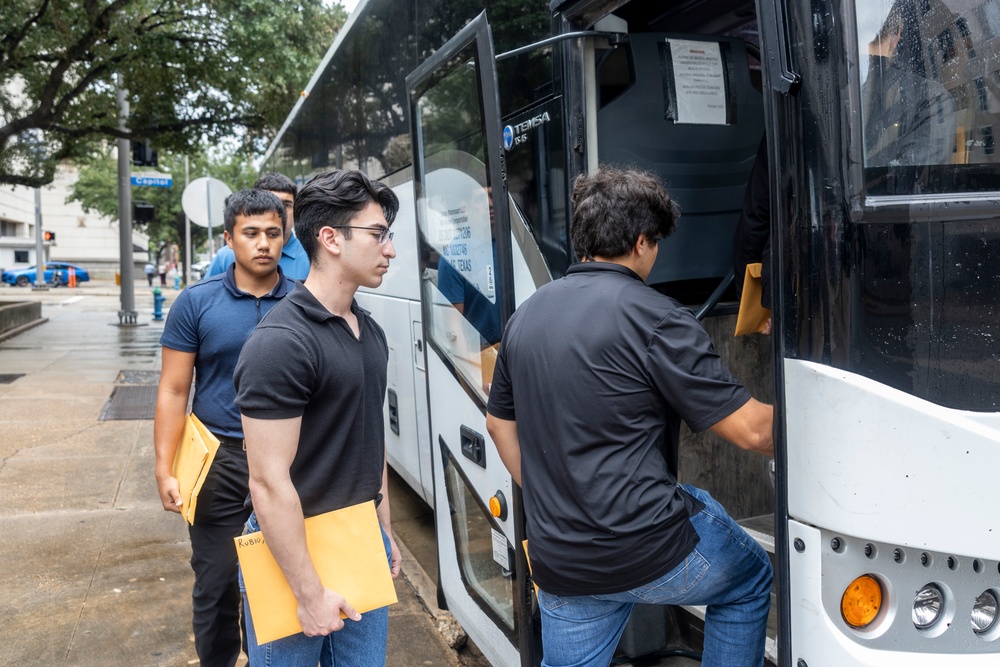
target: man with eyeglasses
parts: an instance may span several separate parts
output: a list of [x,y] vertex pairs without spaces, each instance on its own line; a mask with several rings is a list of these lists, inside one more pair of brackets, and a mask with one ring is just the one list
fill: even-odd
[[[286,209],[287,221],[284,230],[284,244],[279,263],[286,277],[296,280],[303,280],[308,276],[310,263],[307,253],[293,233],[294,227],[294,205],[297,189],[295,183],[285,175],[275,172],[263,173],[254,184],[254,188],[270,192],[280,199]],[[224,246],[216,254],[204,277],[209,277],[224,273],[234,261],[234,254],[231,248]]]
[[374,499],[392,576],[399,576],[401,557],[392,537],[386,483],[383,406],[387,385],[388,346],[382,328],[354,300],[358,287],[378,288],[395,255],[390,228],[398,209],[398,199],[390,189],[357,171],[332,171],[315,176],[298,194],[295,207],[296,233],[311,260],[310,274],[259,326],[243,347],[234,378],[246,439],[253,511],[245,527],[248,532],[262,531],[297,600],[302,633],[257,646],[250,609],[247,605],[250,664],[291,665],[341,664],[362,667],[384,665],[388,624],[388,608],[366,612],[363,617],[337,592],[323,587],[306,551],[304,519]]

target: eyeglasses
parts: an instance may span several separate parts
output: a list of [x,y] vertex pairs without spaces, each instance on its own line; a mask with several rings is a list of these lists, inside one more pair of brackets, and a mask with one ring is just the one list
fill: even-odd
[[387,228],[381,227],[374,228],[370,227],[353,226],[345,225],[330,226],[333,228],[344,228],[362,230],[373,233],[377,238],[379,245],[384,245],[393,238],[394,233]]

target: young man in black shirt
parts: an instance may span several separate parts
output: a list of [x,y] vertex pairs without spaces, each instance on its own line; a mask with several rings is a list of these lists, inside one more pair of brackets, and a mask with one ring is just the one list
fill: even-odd
[[743,448],[767,454],[772,452],[772,407],[755,401],[722,365],[706,333],[690,311],[644,284],[657,256],[658,241],[674,230],[676,210],[659,180],[647,173],[604,168],[576,179],[572,237],[579,260],[564,277],[540,288],[512,316],[502,338],[488,405],[487,427],[509,472],[523,490],[529,553],[542,616],[543,665],[607,666],[635,603],[707,605],[703,665],[723,667],[762,665],[772,572],[768,556],[706,491],[678,483],[667,461],[675,460],[681,419],[695,431],[709,430]]
[[397,197],[387,186],[371,181],[360,171],[334,171],[317,175],[302,188],[295,201],[295,232],[312,262],[308,278],[272,311],[243,347],[234,377],[246,440],[253,511],[246,525],[250,533],[261,529],[299,604],[298,611],[303,633],[257,646],[249,606],[247,612],[251,664],[282,666],[345,664],[360,667],[384,666],[388,619],[386,607],[359,615],[339,593],[323,587],[306,550],[304,519],[374,499],[393,577],[399,575],[401,558],[392,537],[386,483],[383,406],[386,391],[388,348],[383,330],[353,299],[359,286],[378,287],[395,253],[389,228],[399,207]]

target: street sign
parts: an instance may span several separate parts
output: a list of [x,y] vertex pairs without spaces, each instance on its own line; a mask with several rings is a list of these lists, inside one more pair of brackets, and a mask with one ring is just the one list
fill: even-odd
[[209,177],[203,177],[194,180],[185,188],[182,197],[182,207],[185,213],[192,222],[200,226],[221,228],[223,223],[224,201],[233,191],[221,180]]
[[131,176],[131,184],[134,186],[159,187],[168,188],[172,187],[172,176],[168,174],[157,173],[133,173]]

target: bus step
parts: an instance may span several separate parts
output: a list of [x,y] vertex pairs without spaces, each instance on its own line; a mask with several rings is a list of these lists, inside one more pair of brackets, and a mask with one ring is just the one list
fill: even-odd
[[[765,651],[766,664],[775,666],[778,662],[777,649],[777,607],[778,603],[777,584],[780,578],[777,572],[777,566],[775,554],[774,519],[773,513],[739,520],[738,524],[765,549],[769,556],[775,571],[771,594],[771,605],[768,618]],[[705,615],[705,606],[686,606],[682,608],[696,619],[703,624]]]
[[775,541],[774,514],[766,514],[758,516],[742,519],[736,522],[769,553],[773,555],[775,552]]

